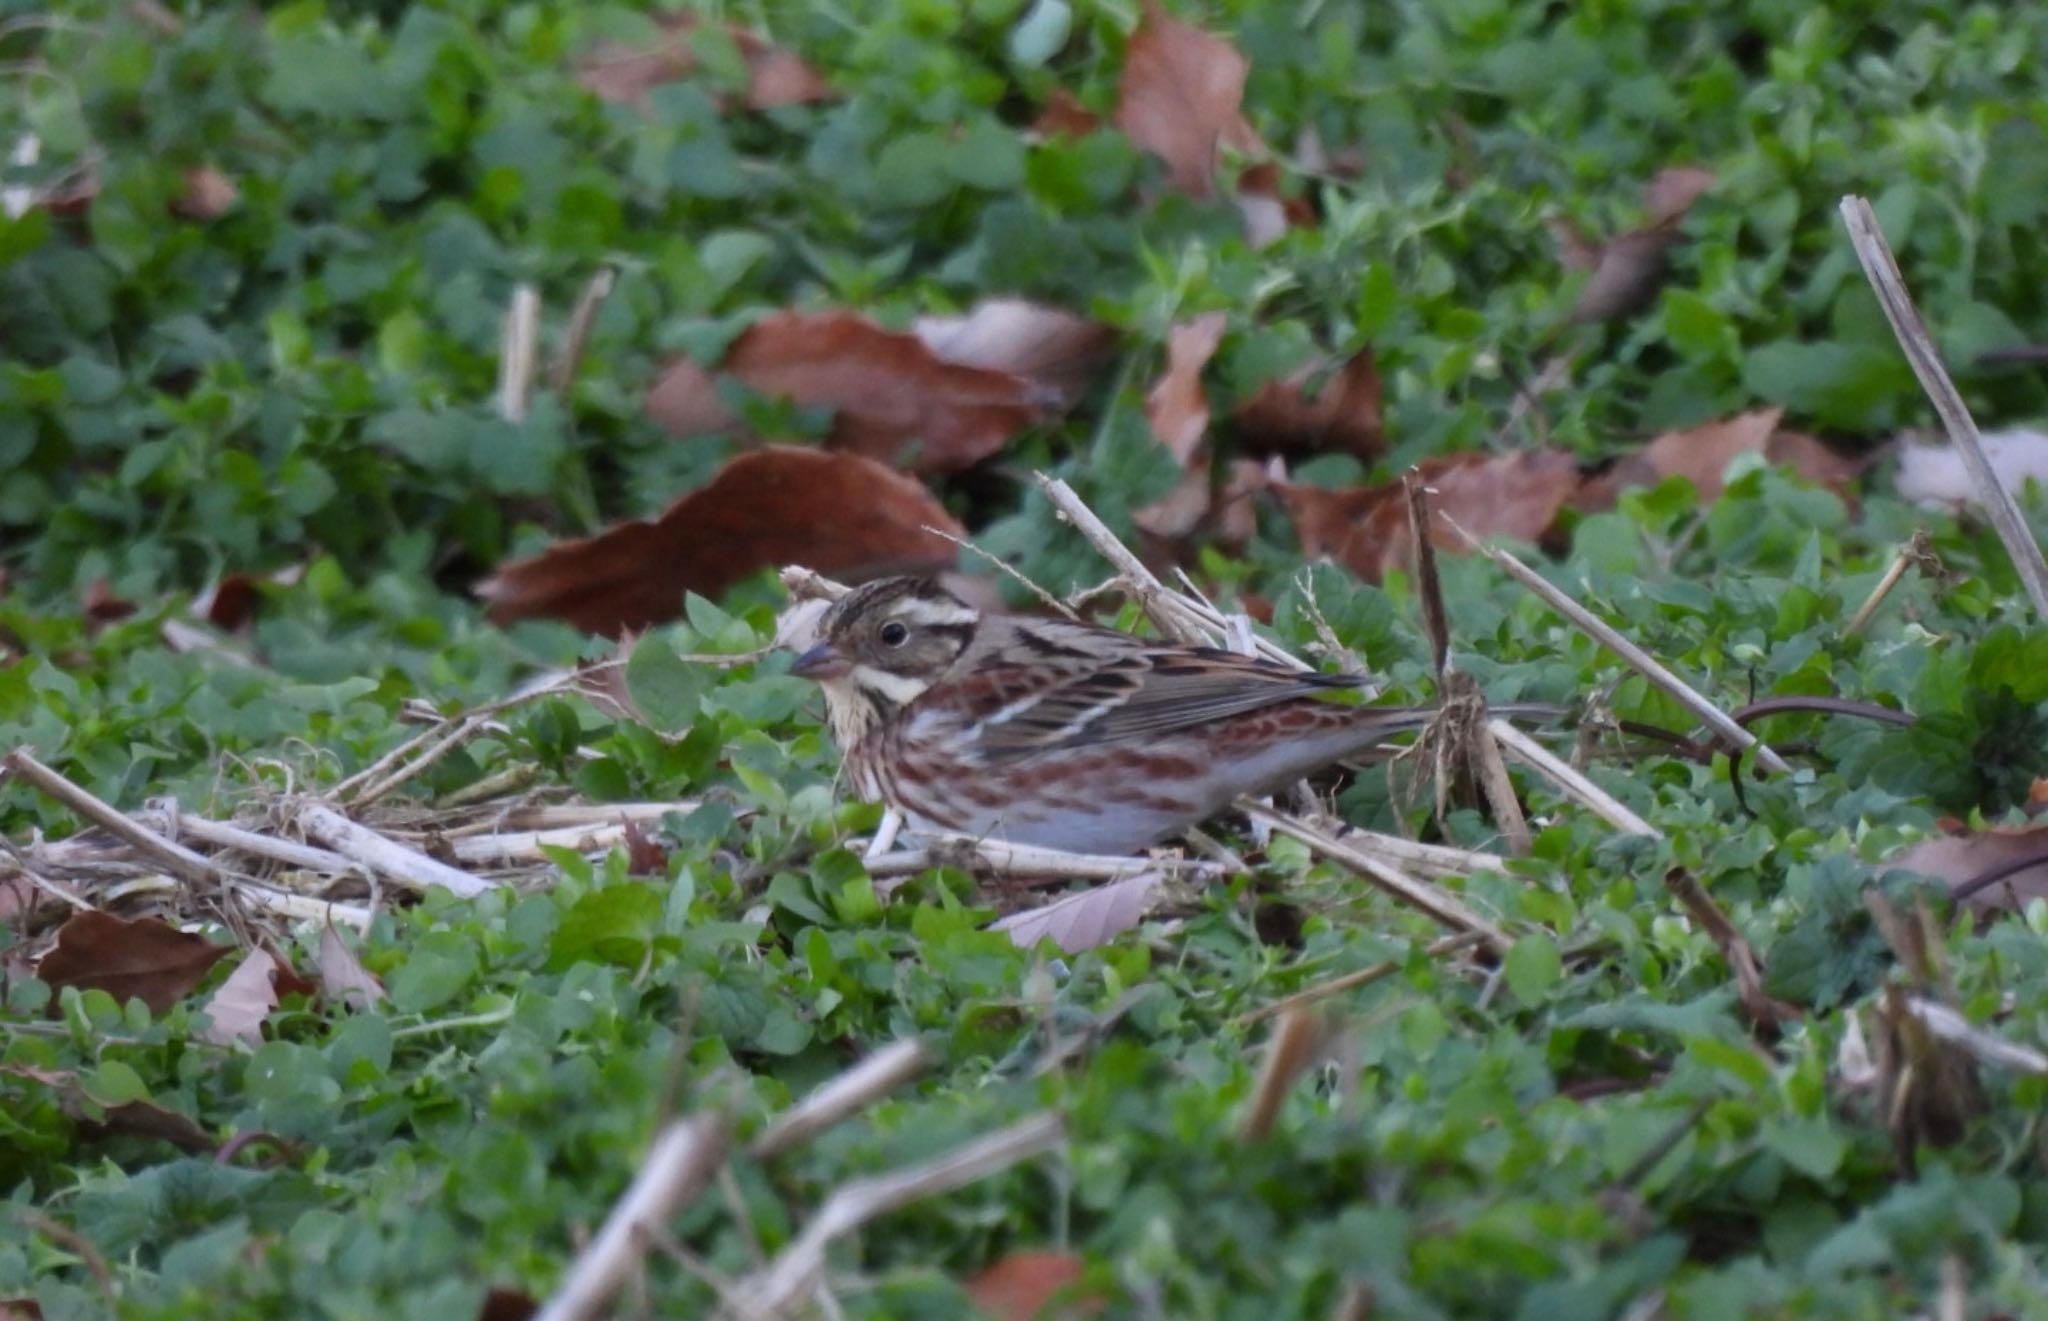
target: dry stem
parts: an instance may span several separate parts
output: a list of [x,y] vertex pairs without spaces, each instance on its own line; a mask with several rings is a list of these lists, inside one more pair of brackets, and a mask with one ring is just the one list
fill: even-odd
[[1978,500],[2006,548],[2037,615],[2048,619],[2048,566],[2021,513],[1983,451],[1979,430],[1941,361],[1940,354],[1907,289],[1870,204],[1858,195],[1843,196],[1839,207],[1858,258],[1914,372],[1929,397],[1976,490]]

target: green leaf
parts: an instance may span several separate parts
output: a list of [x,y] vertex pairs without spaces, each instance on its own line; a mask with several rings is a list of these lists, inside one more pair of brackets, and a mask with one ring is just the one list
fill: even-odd
[[637,715],[654,727],[671,733],[691,726],[697,717],[705,691],[712,686],[712,675],[702,667],[684,662],[665,638],[651,632],[638,640],[626,665],[626,689]]
[[663,893],[650,885],[631,881],[590,891],[581,897],[563,916],[551,944],[549,967],[559,970],[588,959],[629,967],[638,967],[644,961],[652,941],[660,931],[663,906]]
[[1545,934],[1538,933],[1522,937],[1509,950],[1504,962],[1503,971],[1509,989],[1519,1003],[1529,1007],[1538,1004],[1561,979],[1563,967],[1561,952],[1555,940]]

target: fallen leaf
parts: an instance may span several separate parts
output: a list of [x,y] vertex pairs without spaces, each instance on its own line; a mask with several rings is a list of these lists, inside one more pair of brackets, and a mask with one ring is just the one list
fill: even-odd
[[1153,433],[1185,471],[1172,491],[1134,514],[1135,523],[1150,536],[1174,541],[1192,534],[1210,511],[1212,495],[1205,443],[1211,412],[1200,374],[1214,354],[1227,327],[1227,315],[1215,311],[1174,326],[1169,333],[1166,366],[1146,397],[1145,412]]
[[253,612],[257,597],[255,578],[247,573],[233,572],[223,576],[192,603],[191,612],[227,632],[237,631],[247,622]]
[[[1928,508],[1945,508],[1955,512],[1980,503],[1975,485],[1954,446],[1901,437],[1895,486],[1900,497]],[[2048,433],[2022,428],[1985,432],[1980,438],[1985,457],[2005,488],[2018,496],[2030,480],[2048,490]]]
[[208,999],[204,1007],[212,1022],[200,1032],[201,1039],[220,1045],[231,1045],[237,1042],[259,1047],[263,1042],[263,1024],[280,1000],[274,980],[280,965],[269,951],[259,947],[253,949]]
[[733,431],[741,420],[719,395],[718,375],[730,376],[764,397],[785,397],[804,407],[832,409],[835,415],[829,444],[888,462],[904,460],[921,472],[950,472],[970,467],[995,453],[1020,430],[1046,416],[1060,401],[1059,390],[1017,374],[945,360],[915,334],[891,332],[851,312],[785,313],[766,318],[742,332],[715,371],[682,357],[671,362],[648,394],[646,411],[669,433],[685,437]]
[[666,876],[669,856],[668,850],[652,837],[639,821],[627,817],[622,823],[628,858],[628,874],[635,876]]
[[93,581],[87,588],[82,601],[82,613],[90,624],[101,625],[127,618],[135,614],[138,608],[135,603],[114,594],[107,578],[101,577]]
[[182,1150],[194,1153],[212,1153],[217,1147],[210,1135],[187,1115],[140,1099],[107,1107],[91,1099],[75,1072],[64,1070],[47,1070],[21,1065],[0,1065],[0,1075],[16,1077],[50,1089],[61,1111],[73,1121],[100,1133],[154,1137],[168,1142]]
[[1005,932],[1019,948],[1032,949],[1043,939],[1048,938],[1065,953],[1074,954],[1101,946],[1119,934],[1137,925],[1145,917],[1152,892],[1161,880],[1161,873],[1147,871],[1113,882],[1077,891],[1043,906],[1014,913],[991,923],[988,929]]
[[[646,111],[650,93],[659,87],[689,78],[696,70],[697,58],[690,36],[702,20],[693,13],[677,13],[656,20],[662,34],[656,47],[639,50],[618,42],[601,43],[577,63],[576,80],[582,87],[608,102],[627,104]],[[739,50],[749,69],[742,104],[750,111],[833,100],[838,93],[803,59],[740,27],[728,25],[722,28]]]
[[0,1299],[0,1321],[43,1321],[44,1315],[38,1300],[28,1296]]
[[1383,445],[1382,385],[1370,345],[1331,370],[1331,364],[1307,367],[1283,379],[1271,381],[1232,414],[1241,436],[1249,446],[1263,453],[1313,454],[1338,451],[1366,458],[1376,457]]
[[239,199],[239,190],[233,181],[213,166],[190,167],[184,172],[181,193],[169,203],[172,213],[189,219],[210,221],[226,213]]
[[139,997],[157,1015],[165,1012],[202,980],[215,963],[232,952],[233,947],[215,944],[199,936],[184,933],[155,918],[128,920],[95,910],[75,913],[58,932],[57,944],[40,959],[36,974],[54,990],[67,986],[102,989],[120,1002]]
[[587,630],[608,635],[649,626],[678,615],[686,591],[714,597],[763,569],[795,563],[841,579],[859,579],[883,573],[933,571],[953,563],[955,546],[926,527],[963,537],[965,530],[919,482],[860,455],[772,445],[734,457],[706,486],[683,497],[656,519],[627,522],[588,538],[560,543],[537,555],[504,566],[474,589],[498,623],[533,617],[561,618]]
[[385,992],[380,980],[370,973],[330,923],[323,926],[315,961],[315,971],[322,994],[327,998],[357,1010],[366,1009],[384,1000]]
[[[1659,172],[1645,187],[1646,224],[1614,237],[1592,250],[1590,273],[1565,321],[1570,325],[1591,324],[1631,317],[1651,305],[1669,274],[1669,253],[1682,239],[1680,225],[1693,203],[1715,182],[1713,173],[1698,167],[1671,167]],[[1583,265],[1586,260],[1585,241],[1567,221],[1552,222],[1567,265]]]
[[2036,897],[2048,897],[2048,826],[2024,826],[1961,832],[1918,842],[1884,863],[1884,867],[1908,869],[1942,881],[1963,901],[1982,912],[2015,911]]
[[494,1286],[487,1291],[475,1321],[527,1321],[539,1311],[539,1304],[529,1295],[516,1289]]
[[1032,130],[1042,137],[1063,136],[1076,138],[1083,137],[1101,127],[1101,117],[1087,108],[1070,92],[1064,88],[1054,88],[1032,124]]
[[1264,144],[1240,112],[1249,63],[1228,41],[1171,17],[1153,0],[1146,0],[1144,14],[1128,45],[1114,122],[1135,145],[1162,158],[1175,189],[1205,200],[1213,195],[1220,146],[1248,153],[1264,152]]
[[995,298],[980,303],[961,317],[920,317],[913,323],[912,332],[938,358],[954,364],[1003,372],[1036,382],[1057,393],[1061,406],[1070,406],[1083,392],[1096,368],[1111,355],[1116,333],[1108,326],[1066,310],[1017,299]]
[[1281,239],[1290,229],[1314,227],[1318,219],[1315,209],[1304,197],[1287,195],[1282,186],[1280,170],[1275,162],[1265,161],[1247,167],[1239,175],[1233,200],[1243,220],[1248,243],[1255,249],[1262,249]]
[[1183,467],[1191,466],[1201,451],[1210,419],[1210,409],[1200,375],[1216,351],[1227,326],[1227,315],[1221,311],[1207,313],[1174,326],[1169,333],[1165,370],[1148,393],[1144,409],[1153,433]]
[[[1505,538],[1531,542],[1541,540],[1582,484],[1573,456],[1556,450],[1521,450],[1498,455],[1465,454],[1427,459],[1417,466],[1433,493],[1433,509],[1480,539]],[[1272,485],[1293,519],[1306,558],[1330,558],[1369,582],[1379,582],[1392,567],[1408,568],[1413,555],[1405,494],[1400,482],[1338,491],[1278,481]],[[1462,551],[1465,544],[1441,520],[1431,528],[1432,543],[1441,550]]]
[[1080,1282],[1085,1265],[1077,1253],[1043,1250],[1010,1252],[964,1283],[963,1288],[978,1309],[993,1321],[1052,1321],[1056,1318],[1095,1314],[1102,1309],[1100,1297],[1076,1297],[1055,1311],[1046,1310],[1056,1295]]
[[1692,482],[1703,504],[1713,503],[1723,492],[1723,477],[1729,464],[1741,454],[1755,453],[1848,497],[1864,465],[1860,460],[1839,454],[1813,437],[1778,429],[1783,409],[1766,408],[1660,435],[1640,451],[1623,457],[1597,477],[1587,480],[1572,505],[1587,511],[1611,508],[1620,491],[1632,487],[1654,485],[1671,476],[1683,476]]

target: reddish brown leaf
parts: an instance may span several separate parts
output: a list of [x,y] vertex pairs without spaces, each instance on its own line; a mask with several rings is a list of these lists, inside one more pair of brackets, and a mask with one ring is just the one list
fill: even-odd
[[83,617],[91,624],[98,625],[119,621],[135,614],[138,608],[134,602],[118,597],[113,593],[108,579],[102,577],[93,581],[86,590],[82,604]]
[[628,874],[636,876],[666,876],[669,855],[667,850],[648,833],[641,822],[628,818],[623,821],[624,835],[628,856]]
[[[1671,167],[1662,171],[1646,185],[1644,203],[1648,218],[1643,227],[1618,235],[1597,247],[1591,258],[1591,273],[1567,318],[1568,324],[1588,324],[1628,318],[1652,304],[1669,273],[1669,252],[1681,239],[1679,226],[1692,204],[1714,183],[1713,173],[1698,167]],[[1568,221],[1553,221],[1553,232],[1559,234],[1563,259],[1568,266],[1585,263],[1585,242]]]
[[365,968],[356,954],[342,939],[330,923],[323,927],[316,957],[315,969],[322,994],[327,998],[355,1009],[364,1009],[382,1001],[385,993],[380,981]]
[[1165,370],[1147,395],[1145,411],[1153,433],[1183,467],[1192,465],[1200,452],[1210,419],[1209,405],[1200,375],[1218,347],[1228,324],[1224,312],[1210,312],[1173,327],[1169,337]]
[[1220,148],[1226,146],[1245,153],[1263,152],[1264,144],[1240,112],[1249,63],[1228,41],[1172,18],[1153,0],[1146,0],[1144,14],[1128,45],[1114,122],[1136,145],[1164,159],[1174,188],[1197,198],[1213,197]]
[[1845,495],[1863,467],[1862,461],[1840,455],[1812,437],[1779,430],[1782,408],[1765,408],[1659,436],[1638,453],[1624,457],[1598,477],[1587,481],[1573,506],[1589,510],[1609,508],[1620,491],[1635,486],[1655,484],[1671,476],[1684,476],[1693,483],[1703,503],[1711,503],[1722,495],[1725,469],[1738,455],[1760,451],[1770,460]]
[[913,333],[935,356],[948,363],[1002,372],[1038,383],[1057,394],[1062,405],[1071,405],[1084,390],[1097,367],[1109,357],[1115,343],[1115,332],[1105,325],[1065,310],[1021,300],[1000,298],[983,301],[961,317],[921,317],[913,324]]
[[1369,345],[1335,370],[1310,368],[1268,383],[1232,415],[1243,438],[1258,451],[1309,455],[1335,450],[1371,459],[1379,453],[1383,440],[1382,387],[1372,350]]
[[977,1308],[993,1321],[1053,1321],[1057,1318],[1091,1315],[1101,1311],[1102,1301],[1099,1297],[1074,1298],[1055,1311],[1047,1311],[1055,1296],[1079,1283],[1085,1267],[1078,1254],[1045,1250],[1010,1252],[966,1282],[963,1287]]
[[[1492,456],[1469,454],[1429,459],[1417,465],[1434,493],[1432,504],[1440,519],[1432,529],[1432,543],[1440,549],[1462,551],[1465,546],[1441,520],[1448,517],[1479,538],[1505,537],[1527,541],[1540,540],[1579,487],[1581,478],[1571,455],[1551,450],[1527,450]],[[1273,484],[1294,520],[1305,557],[1329,557],[1371,583],[1379,581],[1389,569],[1409,566],[1413,554],[1404,489],[1399,482],[1339,491],[1286,483]]]
[[1279,240],[1291,229],[1313,227],[1319,219],[1314,208],[1304,197],[1287,195],[1283,189],[1279,167],[1270,160],[1246,167],[1239,175],[1234,201],[1244,222],[1247,239],[1253,248],[1263,248]]
[[255,948],[206,1001],[205,1009],[212,1022],[200,1034],[202,1039],[222,1046],[241,1042],[259,1047],[263,1041],[263,1024],[280,1001],[275,981],[280,964],[268,950]]
[[0,1321],[43,1321],[44,1315],[38,1300],[28,1296],[0,1299]]
[[915,335],[887,331],[855,313],[782,313],[760,321],[738,336],[715,373],[686,358],[672,361],[648,395],[647,411],[666,431],[684,437],[731,431],[740,421],[718,394],[717,374],[729,375],[760,394],[835,411],[830,444],[888,462],[906,458],[920,472],[951,472],[971,466],[998,451],[1015,433],[1046,415],[1058,401],[1058,391],[1019,375],[946,361]]
[[1662,170],[1645,186],[1644,205],[1651,226],[1671,224],[1683,219],[1697,199],[1710,189],[1716,180],[1713,171],[1697,166],[1675,166]]
[[765,568],[794,563],[834,576],[857,579],[885,572],[930,571],[953,563],[956,548],[926,526],[964,537],[965,531],[918,481],[858,455],[773,445],[732,459],[705,487],[682,498],[655,520],[628,522],[589,538],[561,543],[538,555],[506,565],[475,589],[499,623],[530,617],[560,618],[600,634],[642,628],[676,616],[688,590],[712,597]]
[[488,1290],[475,1321],[527,1321],[539,1311],[539,1305],[530,1295],[518,1290],[494,1286]]
[[102,1133],[145,1136],[162,1139],[186,1152],[213,1153],[217,1144],[192,1118],[148,1101],[132,1101],[106,1107],[91,1099],[75,1072],[14,1065],[0,1065],[0,1075],[13,1076],[49,1089],[62,1112],[73,1121]]
[[169,204],[172,213],[187,218],[202,221],[210,221],[224,214],[239,200],[239,190],[232,180],[212,166],[189,167],[184,173],[182,192]]
[[1086,107],[1070,92],[1063,88],[1054,88],[1032,125],[1033,130],[1042,136],[1083,137],[1101,127],[1101,118]]
[[232,952],[232,946],[218,945],[196,935],[186,934],[153,917],[130,921],[94,909],[74,914],[59,931],[57,944],[40,959],[36,974],[54,989],[70,986],[102,989],[122,1003],[132,997],[142,999],[155,1014],[162,1014],[193,988],[218,960]]
[[[579,84],[604,100],[647,110],[649,94],[659,87],[688,78],[696,71],[697,57],[689,38],[701,20],[695,14],[679,13],[658,20],[662,35],[654,47],[640,51],[614,41],[599,45],[578,63],[576,77]],[[750,110],[833,100],[837,95],[824,78],[799,57],[740,27],[728,26],[724,29],[748,64],[748,83],[741,103]]]
[[239,630],[252,615],[257,598],[256,581],[249,573],[233,572],[223,576],[192,603],[192,613],[224,631],[233,632]]
[[[2015,911],[2036,897],[2048,897],[2048,825],[1961,832],[1918,842],[1888,861],[1884,866],[1912,870],[1943,881],[1967,903],[1981,911]],[[2015,867],[2009,874],[1993,879],[1995,874]]]
[[1019,948],[1030,949],[1047,937],[1065,953],[1073,954],[1096,948],[1142,921],[1152,894],[1162,874],[1149,871],[1072,893],[1043,906],[1014,913],[991,923],[989,929],[1006,933]]

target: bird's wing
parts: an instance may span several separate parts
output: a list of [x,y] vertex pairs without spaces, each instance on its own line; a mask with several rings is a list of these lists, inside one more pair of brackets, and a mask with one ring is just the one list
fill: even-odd
[[1361,678],[1299,671],[1227,652],[1203,649],[1133,648],[1094,664],[1061,672],[1049,666],[1040,671],[1042,682],[1029,685],[1020,671],[1038,667],[1012,666],[1006,700],[989,706],[972,731],[983,755],[998,761],[1056,748],[1073,748],[1162,735],[1331,689],[1358,686]]

